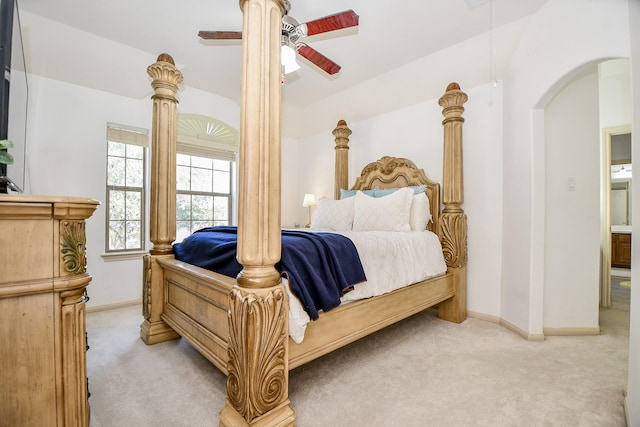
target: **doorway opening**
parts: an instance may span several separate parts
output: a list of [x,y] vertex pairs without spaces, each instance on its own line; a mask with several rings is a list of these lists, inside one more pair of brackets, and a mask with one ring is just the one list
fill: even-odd
[[631,125],[625,125],[603,129],[602,145],[601,214],[601,254],[600,305],[604,308],[612,307],[612,290],[615,285],[616,295],[623,296],[627,293],[626,286],[630,282],[631,272],[631,183],[632,169],[631,146]]

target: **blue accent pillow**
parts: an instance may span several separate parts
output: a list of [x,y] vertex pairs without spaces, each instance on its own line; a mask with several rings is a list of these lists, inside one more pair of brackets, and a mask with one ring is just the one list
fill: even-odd
[[[375,188],[373,197],[379,198],[393,193],[399,189],[400,188],[387,188],[383,189]],[[411,187],[414,191],[414,195],[422,193],[426,191],[426,185],[421,185],[417,186],[411,186]]]
[[[343,199],[355,196],[358,190],[349,190],[341,189],[340,192],[340,199]],[[364,190],[363,193],[369,196],[374,197],[375,197],[375,190],[373,189],[371,190]]]

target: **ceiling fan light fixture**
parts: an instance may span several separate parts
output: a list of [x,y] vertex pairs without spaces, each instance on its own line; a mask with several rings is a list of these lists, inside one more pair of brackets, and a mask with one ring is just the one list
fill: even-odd
[[288,74],[292,72],[297,71],[300,67],[296,60],[296,52],[294,48],[284,42],[281,47],[281,62],[284,68],[284,74]]

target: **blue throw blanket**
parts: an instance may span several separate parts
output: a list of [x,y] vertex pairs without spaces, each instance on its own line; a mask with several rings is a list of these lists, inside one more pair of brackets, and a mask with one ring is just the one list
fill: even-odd
[[[352,241],[342,235],[330,233],[312,233],[290,230],[282,230],[282,249],[281,260],[274,266],[280,273],[288,278],[290,289],[299,299],[312,320],[317,320],[319,310],[327,311],[338,306],[344,293],[353,289],[353,285],[367,280],[357,251]],[[176,259],[232,277],[236,277],[242,269],[236,258],[237,244],[237,227],[227,226],[216,226],[199,230],[179,243],[174,244],[175,255]]]

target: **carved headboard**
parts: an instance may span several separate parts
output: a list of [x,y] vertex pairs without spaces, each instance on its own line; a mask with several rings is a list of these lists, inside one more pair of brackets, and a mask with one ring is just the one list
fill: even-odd
[[354,190],[368,190],[376,188],[396,188],[400,187],[426,185],[426,194],[429,200],[432,219],[428,225],[428,229],[439,235],[438,229],[440,210],[440,185],[427,177],[423,169],[417,168],[413,162],[405,158],[385,156],[380,159],[365,166],[351,189]]

